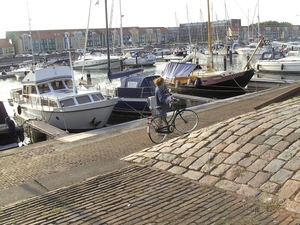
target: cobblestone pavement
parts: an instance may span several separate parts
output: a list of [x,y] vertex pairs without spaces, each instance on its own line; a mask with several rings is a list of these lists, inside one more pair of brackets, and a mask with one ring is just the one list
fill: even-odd
[[[299,118],[298,114],[300,99],[295,98],[255,111],[254,107],[270,103],[276,100],[277,95],[282,97],[286,91],[291,91],[294,87],[282,89],[221,103],[197,111],[201,121],[196,131],[189,135],[180,137],[176,134],[167,142],[156,146],[152,144],[146,134],[144,120],[138,128],[106,135],[100,135],[72,142],[63,142],[52,140],[11,150],[0,152],[0,224],[243,224],[290,224],[294,225],[299,224],[299,150]],[[20,198],[15,197],[20,189],[31,193]],[[39,192],[32,189],[31,182],[37,184]],[[66,181],[55,185],[60,180]]]
[[250,113],[235,117],[200,130],[195,131],[190,134],[162,144],[148,148],[123,158],[126,161],[148,165],[180,175],[199,182],[199,184],[213,186],[226,190],[235,192],[246,197],[258,197],[262,202],[269,203],[276,203],[293,212],[300,213],[300,125],[300,98],[298,97]]

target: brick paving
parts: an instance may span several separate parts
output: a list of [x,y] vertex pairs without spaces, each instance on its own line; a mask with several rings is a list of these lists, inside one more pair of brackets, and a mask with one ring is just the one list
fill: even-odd
[[300,224],[300,219],[295,219],[292,214],[287,214],[271,205],[267,207],[260,203],[251,199],[246,200],[244,197],[233,194],[223,190],[205,186],[187,178],[179,177],[164,171],[135,165],[104,175],[91,178],[81,183],[49,192],[41,196],[35,197],[19,203],[2,207],[0,211],[0,224],[61,224],[119,224],[126,225],[133,224],[137,225],[146,224],[211,224],[217,225],[230,224],[255,224],[259,225],[284,224]]
[[[107,137],[96,136],[68,143],[52,140],[0,153],[0,224],[223,224],[268,224],[293,225],[300,224],[299,205],[300,200],[299,147],[299,117],[297,113],[300,101],[298,97],[254,111],[254,107],[262,105],[266,102],[284,100],[276,97],[296,88],[286,87],[252,96],[221,103],[197,111],[201,122],[195,132],[185,136],[172,135],[169,141],[156,146],[151,143],[146,133],[143,120],[140,128],[128,131],[122,131]],[[15,197],[22,188],[32,193],[21,198]],[[79,177],[85,170],[93,172],[86,173],[82,179],[73,180],[70,178]],[[40,192],[30,188],[33,181],[39,187]],[[61,179],[69,182],[56,186],[55,182]]]

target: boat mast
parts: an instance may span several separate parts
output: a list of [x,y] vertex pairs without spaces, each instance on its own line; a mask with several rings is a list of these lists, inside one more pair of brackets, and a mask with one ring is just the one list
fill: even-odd
[[83,60],[82,73],[82,77],[83,75],[85,63],[85,57],[87,46],[88,37],[89,27],[90,16],[91,6],[92,0],[90,0],[89,12],[88,17],[87,27],[85,35],[85,43],[83,53]]
[[213,69],[214,68],[212,58],[212,48],[211,33],[210,17],[210,11],[209,0],[207,0],[208,16],[208,27],[207,25],[208,31],[208,42],[210,57],[209,56],[210,60],[209,58],[210,61],[208,62],[210,70],[211,69]]
[[119,0],[120,15],[120,32],[121,46],[121,52],[123,56],[124,52],[124,47],[123,38],[122,23],[122,17],[123,17],[121,9],[121,0]]
[[67,44],[67,48],[69,55],[70,68],[72,77],[73,89],[73,93],[76,94],[77,92],[75,81],[73,68],[72,65],[73,64],[72,61],[70,46],[69,35],[69,33],[65,33],[66,40]]
[[187,18],[188,25],[189,39],[189,47],[191,50],[191,42],[192,44],[191,37],[190,24],[189,20],[189,16],[188,7],[186,3]]
[[31,51],[32,55],[32,62],[34,66],[35,63],[34,53],[33,44],[33,40],[31,28],[31,19],[29,13],[28,0],[27,3],[27,9],[28,15],[29,27],[30,33],[31,47],[32,53]]
[[110,58],[109,43],[109,37],[108,22],[107,4],[107,0],[105,0],[105,10],[106,26],[106,37],[107,51],[108,67],[108,76],[109,78],[111,73],[110,62]]

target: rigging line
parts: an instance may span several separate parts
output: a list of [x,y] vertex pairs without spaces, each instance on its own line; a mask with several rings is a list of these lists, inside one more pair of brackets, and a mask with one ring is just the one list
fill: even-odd
[[124,101],[120,98],[117,99],[121,101],[132,109],[137,113],[139,114],[144,118],[148,117],[138,111],[130,105]]

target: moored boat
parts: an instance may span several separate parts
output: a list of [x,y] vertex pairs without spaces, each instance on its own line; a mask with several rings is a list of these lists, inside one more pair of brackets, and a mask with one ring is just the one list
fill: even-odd
[[[89,55],[81,56],[76,60],[74,61],[73,65],[73,69],[77,70],[81,70],[83,68],[89,70],[107,70],[108,68],[108,58],[106,55],[102,54],[98,55]],[[114,69],[120,68],[121,64],[122,58],[118,56],[110,56],[110,66],[113,70]]]
[[112,112],[113,108],[117,102],[117,98],[108,98],[99,91],[95,90],[87,90],[77,89],[73,77],[73,72],[69,66],[54,66],[53,67],[43,68],[27,74],[21,82],[23,88],[19,89],[12,89],[10,103],[12,105],[17,116],[25,120],[40,120],[50,124],[58,128],[66,130],[70,132],[78,132],[100,128],[105,126]]
[[144,75],[134,75],[130,76],[124,76],[120,78],[120,83],[118,86],[113,88],[113,93],[118,99],[118,103],[114,106],[113,112],[119,113],[142,114],[142,115],[147,114],[151,114],[148,103],[148,97],[155,95],[155,88],[154,79],[155,79],[161,76],[157,75],[152,75],[148,76]]
[[300,55],[299,51],[290,51],[286,54],[285,54],[281,51],[268,51],[263,53],[259,60],[256,61],[255,68],[258,72],[262,72],[267,73],[267,72],[278,73],[284,74],[291,73],[295,74],[296,73],[300,74]]
[[18,144],[24,142],[24,135],[23,128],[18,126],[15,122],[15,121],[11,119],[7,112],[4,104],[3,101],[0,101],[0,151],[17,147],[21,146]]

